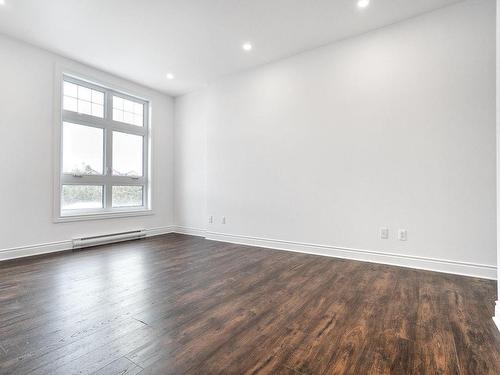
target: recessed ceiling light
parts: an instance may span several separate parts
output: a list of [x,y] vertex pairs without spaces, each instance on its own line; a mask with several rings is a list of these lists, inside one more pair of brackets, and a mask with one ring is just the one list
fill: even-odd
[[242,45],[242,49],[246,51],[251,51],[252,49],[253,48],[251,43],[247,42]]
[[170,80],[174,79],[174,75],[172,73],[168,73],[166,76],[166,78]]
[[365,8],[369,6],[370,2],[370,0],[358,0],[357,5],[360,8]]
[[5,0],[0,0],[0,5],[5,5]]

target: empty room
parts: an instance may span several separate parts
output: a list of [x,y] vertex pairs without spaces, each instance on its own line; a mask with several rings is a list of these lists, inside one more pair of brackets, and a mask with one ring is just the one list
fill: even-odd
[[0,177],[0,375],[165,375],[174,374],[333,375],[500,375],[499,223],[500,211],[500,58],[500,0],[481,0],[0,0]]

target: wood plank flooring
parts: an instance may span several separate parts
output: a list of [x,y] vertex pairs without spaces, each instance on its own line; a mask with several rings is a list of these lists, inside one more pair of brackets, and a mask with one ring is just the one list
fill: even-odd
[[172,234],[142,240],[93,248],[82,251],[0,263],[0,374],[97,374],[101,375],[126,374],[286,374],[290,375],[319,374],[500,374],[500,335],[492,320],[496,289],[493,281],[373,264],[214,242],[195,237]]

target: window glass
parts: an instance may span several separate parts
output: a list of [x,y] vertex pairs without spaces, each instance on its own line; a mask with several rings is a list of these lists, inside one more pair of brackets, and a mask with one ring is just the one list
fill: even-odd
[[112,186],[112,207],[135,207],[143,205],[143,186]]
[[103,186],[81,185],[62,185],[62,193],[61,206],[62,210],[93,209],[103,208]]
[[65,122],[63,125],[63,173],[79,175],[103,175],[103,129],[97,128]]
[[70,82],[64,81],[63,88],[63,109],[68,111],[77,112],[81,114],[89,115],[102,118],[104,117],[104,93],[100,91],[96,90]]
[[113,158],[113,175],[122,176],[130,176],[135,177],[143,175],[143,137],[141,136],[114,131],[113,134],[113,148],[112,152]]
[[139,126],[143,126],[144,120],[144,105],[133,101],[116,96],[113,96],[113,120],[133,125]]

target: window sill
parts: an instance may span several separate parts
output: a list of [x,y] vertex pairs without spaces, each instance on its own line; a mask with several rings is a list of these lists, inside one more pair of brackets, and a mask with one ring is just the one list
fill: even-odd
[[54,218],[54,223],[59,223],[81,221],[85,221],[98,220],[120,218],[140,216],[145,216],[154,215],[153,210],[149,209],[140,209],[142,210],[118,211],[114,212],[90,213],[80,213],[72,215],[62,215]]

